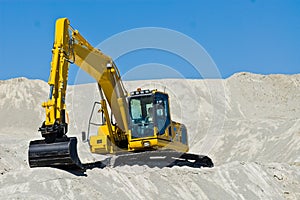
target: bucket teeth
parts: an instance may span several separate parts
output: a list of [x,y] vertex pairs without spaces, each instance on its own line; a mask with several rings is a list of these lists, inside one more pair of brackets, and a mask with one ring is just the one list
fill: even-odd
[[78,157],[77,150],[77,141],[76,137],[71,137],[65,139],[61,141],[57,141],[53,143],[47,143],[43,140],[36,140],[30,142],[28,155],[29,157],[29,167],[52,167],[68,169],[77,169],[75,168],[83,169],[81,162]]

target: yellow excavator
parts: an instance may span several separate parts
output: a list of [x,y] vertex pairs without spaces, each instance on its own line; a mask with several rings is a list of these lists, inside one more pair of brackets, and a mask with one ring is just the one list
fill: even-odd
[[[95,79],[99,88],[100,102],[95,102],[93,109],[99,106],[98,113],[101,117],[101,123],[97,125],[97,135],[83,134],[83,139],[88,141],[92,153],[106,154],[110,155],[114,154],[118,156],[111,165],[133,164],[129,162],[145,164],[155,157],[164,157],[168,162],[168,166],[177,165],[186,165],[194,167],[212,167],[213,163],[209,157],[188,153],[188,139],[186,127],[182,124],[172,121],[170,111],[168,94],[155,90],[143,89],[139,88],[135,91],[128,94],[123,85],[119,71],[115,64],[111,58],[92,46],[79,32],[71,27],[68,18],[61,18],[56,21],[55,39],[52,51],[52,58],[50,75],[48,83],[50,87],[50,92],[48,100],[42,104],[46,111],[45,120],[39,130],[44,139],[40,140],[31,141],[29,147],[29,163],[30,167],[39,167],[78,168],[84,169],[86,165],[81,163],[77,153],[77,141],[76,137],[67,137],[68,128],[66,106],[66,95],[69,65],[74,63],[88,74]],[[89,120],[89,129],[94,124]]]

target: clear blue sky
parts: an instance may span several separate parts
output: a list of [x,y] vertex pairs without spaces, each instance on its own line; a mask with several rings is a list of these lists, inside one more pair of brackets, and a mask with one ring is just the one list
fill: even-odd
[[[60,17],[68,17],[73,27],[77,29],[89,40],[91,44],[96,45],[113,35],[129,29],[143,27],[162,27],[178,31],[194,39],[205,48],[217,65],[221,74],[225,78],[236,72],[244,71],[263,74],[278,73],[289,74],[300,73],[300,0],[200,0],[196,1],[146,0],[68,0],[62,1],[56,0],[30,1],[0,0],[0,80],[16,77],[26,77],[47,80],[49,72],[55,20]],[[162,52],[133,52],[120,58],[116,62],[122,74],[134,66],[152,62],[172,66],[180,71],[186,63]],[[77,70],[76,66],[71,66],[70,75],[70,83],[74,82]],[[190,78],[197,78],[192,70],[186,70],[184,76]]]

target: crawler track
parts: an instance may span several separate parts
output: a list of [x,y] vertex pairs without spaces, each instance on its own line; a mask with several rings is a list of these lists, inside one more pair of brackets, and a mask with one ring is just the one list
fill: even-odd
[[148,151],[135,153],[126,153],[115,155],[104,160],[93,163],[86,163],[82,164],[77,153],[77,140],[74,136],[63,140],[52,143],[47,143],[43,140],[30,141],[28,156],[29,156],[29,167],[53,167],[68,170],[77,170],[84,171],[88,169],[110,167],[115,167],[128,165],[131,166],[137,165],[142,166],[144,165],[152,168],[156,167],[160,168],[178,166],[187,166],[195,168],[208,167],[213,167],[214,165],[211,159],[206,156],[189,153],[179,152],[171,150]]
[[137,165],[141,165],[139,166],[145,165],[151,167],[157,167],[161,168],[165,167],[182,166],[187,166],[196,168],[207,167],[213,167],[214,165],[212,161],[209,157],[201,155],[195,155],[197,154],[179,152],[168,150],[162,151],[149,151],[137,153],[131,153],[115,156],[108,159],[109,161],[106,160],[108,166],[113,167],[128,165],[130,166]]

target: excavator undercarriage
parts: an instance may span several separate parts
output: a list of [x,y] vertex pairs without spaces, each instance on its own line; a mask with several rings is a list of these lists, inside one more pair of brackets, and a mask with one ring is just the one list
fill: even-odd
[[209,157],[195,154],[180,152],[175,151],[171,150],[150,151],[120,154],[118,155],[113,155],[103,160],[92,163],[81,163],[78,156],[76,147],[77,141],[76,137],[72,137],[64,141],[57,142],[49,144],[45,144],[44,140],[39,140],[30,142],[29,153],[29,163],[30,167],[51,167],[63,169],[68,170],[82,170],[91,169],[96,167],[100,168],[109,167],[117,167],[126,165],[131,166],[137,165],[138,166],[147,166],[151,168],[157,167],[160,168],[178,166],[187,166],[195,168],[208,167],[213,167],[214,165],[212,161]]

